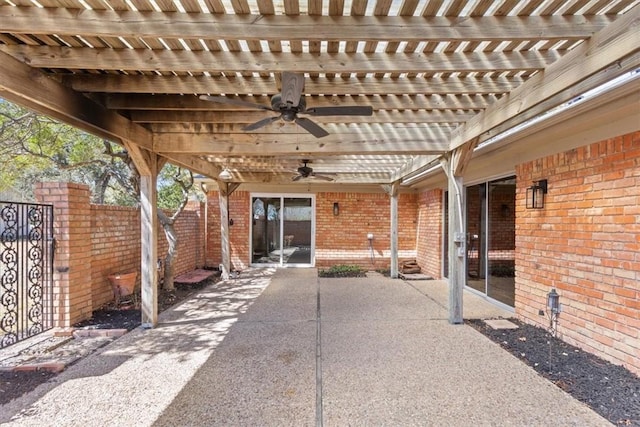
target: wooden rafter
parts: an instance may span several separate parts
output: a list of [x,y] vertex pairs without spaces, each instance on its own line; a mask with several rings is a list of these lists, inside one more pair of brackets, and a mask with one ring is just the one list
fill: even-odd
[[213,154],[246,155],[250,156],[268,153],[273,156],[295,153],[301,156],[309,154],[335,155],[354,154],[413,154],[424,153],[435,154],[444,153],[447,149],[449,144],[446,138],[430,137],[420,132],[407,132],[403,130],[381,138],[372,132],[368,137],[358,134],[334,134],[323,138],[321,142],[309,135],[299,136],[294,140],[281,140],[261,134],[202,134],[180,133],[158,134],[154,136],[154,150],[160,153],[184,153],[201,155],[206,154]]
[[[232,93],[241,95],[258,94],[277,94],[278,83],[274,77],[241,77],[233,79],[219,77],[196,76],[120,75],[92,75],[80,74],[65,76],[63,81],[75,90],[83,92],[122,93],[152,93],[181,94],[185,93],[210,94]],[[360,94],[364,95],[387,94],[401,95],[434,94],[448,93],[453,94],[465,94],[470,93],[491,94],[508,92],[524,82],[523,78],[498,76],[494,77],[435,78],[417,78],[395,81],[372,77],[366,78],[318,78],[308,81],[305,85],[304,92],[308,95],[317,95],[329,93],[336,95]]]
[[32,70],[29,66],[19,62],[5,55],[0,52],[0,96],[6,99],[37,110],[52,117],[65,121],[87,131],[117,142],[124,141],[132,141],[145,148],[151,148],[151,135],[149,131],[91,100],[80,94],[74,92],[37,70]]
[[[563,58],[512,91],[509,96],[480,113],[460,128],[453,136],[451,149],[455,149],[510,118],[515,116],[605,68],[610,64],[620,60],[640,50],[639,22],[640,18],[640,5],[627,13],[617,22],[605,28],[593,36],[589,41],[578,46]],[[611,75],[603,74],[601,78],[592,80],[593,87],[612,79]]]
[[[478,1],[470,8],[461,0],[427,1],[353,0],[346,11],[344,1],[259,0],[255,2],[238,1],[124,2],[42,0],[36,8],[32,2],[17,0],[0,7],[0,96],[70,123],[105,138],[128,143],[134,154],[153,152],[174,163],[215,179],[222,164],[232,167],[236,176],[248,182],[287,182],[303,156],[337,176],[336,182],[388,184],[405,181],[430,168],[441,154],[465,145],[465,165],[472,161],[474,145],[526,121],[618,75],[640,67],[638,35],[640,0],[605,2],[598,0],[556,0],[552,2]],[[209,94],[266,106],[281,89],[281,72],[304,73],[304,98],[308,107],[371,106],[374,115],[313,117],[331,135],[317,140],[299,127],[279,121],[247,133],[242,128],[274,114],[257,108],[203,101],[197,95]]]
[[377,16],[373,17],[281,15],[259,16],[248,14],[185,14],[177,12],[143,12],[69,9],[42,9],[34,7],[0,7],[0,31],[13,33],[73,35],[80,34],[96,37],[121,37],[207,39],[211,37],[211,27],[215,26],[216,37],[226,40],[271,40],[308,41],[312,30],[312,37],[327,41],[381,41],[396,40],[422,42],[427,41],[481,41],[528,40],[535,38],[546,40],[573,40],[586,38],[609,23],[611,19],[606,16],[502,16],[470,17],[458,20],[433,16],[402,17],[388,16]]
[[[317,96],[307,97],[307,105],[315,107],[342,105],[364,105],[371,106],[375,110],[481,110],[498,99],[494,96],[488,95],[437,95],[396,95],[348,96]],[[256,110],[246,107],[240,107],[204,101],[195,96],[162,95],[146,96],[131,94],[123,95],[106,95],[105,103],[108,108],[116,110],[135,110],[222,111],[252,111]],[[227,96],[228,98],[257,103],[266,106],[270,105],[270,98],[266,96]]]
[[[430,111],[415,111],[411,110],[401,111],[389,111],[381,110],[376,112],[374,116],[330,116],[313,118],[318,123],[345,123],[392,124],[415,123],[425,124],[434,123],[440,123],[446,126],[454,126],[458,123],[464,123],[473,116],[475,112],[434,110]],[[130,117],[133,122],[167,124],[175,123],[186,124],[190,123],[209,124],[245,124],[252,123],[267,117],[272,113],[265,112],[239,111],[218,111],[214,112],[194,111],[135,111],[130,112]]]
[[313,54],[301,53],[292,58],[279,53],[253,52],[221,52],[93,48],[73,48],[46,46],[0,45],[0,50],[37,68],[84,70],[97,69],[115,71],[121,70],[189,72],[281,72],[286,71],[300,73],[426,73],[532,71],[541,70],[561,57],[559,52],[552,51],[528,51],[524,52],[420,53],[405,54],[391,53],[359,53]]

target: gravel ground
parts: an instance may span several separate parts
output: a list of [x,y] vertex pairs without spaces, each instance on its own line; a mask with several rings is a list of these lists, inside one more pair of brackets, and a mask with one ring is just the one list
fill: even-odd
[[[0,370],[0,406],[34,389],[39,385],[49,380],[58,374],[46,371],[12,371]],[[75,328],[92,329],[122,329],[133,330],[141,324],[141,313],[139,309],[126,307],[119,310],[112,305],[107,305],[93,313],[92,318],[74,325]],[[158,310],[161,312],[183,300],[198,290],[218,280],[217,278],[212,278],[195,285],[184,285],[176,284],[176,290],[169,292],[161,290],[158,299]]]
[[519,329],[493,329],[481,320],[468,321],[467,323],[488,337],[528,365],[535,369],[539,374],[546,378],[578,400],[586,404],[599,414],[616,425],[627,426],[640,426],[640,378],[621,366],[614,365],[551,336],[546,330],[526,324],[513,319],[508,320],[518,325]]
[[[466,322],[471,326],[500,345],[549,380],[577,399],[583,402],[615,425],[640,426],[640,378],[624,368],[617,366],[591,355],[550,336],[546,330],[522,323],[516,320],[509,319],[520,327],[513,330],[495,330],[489,327],[481,320]],[[0,405],[9,402],[54,377],[55,373],[34,371],[22,372],[12,372],[0,371]],[[135,309],[115,310],[111,306],[94,312],[93,318],[75,326],[86,328],[114,329],[125,328],[130,330],[140,325],[140,311]],[[199,286],[181,286],[171,293],[161,292],[159,299],[159,312],[164,310],[181,301],[210,282],[204,282]]]

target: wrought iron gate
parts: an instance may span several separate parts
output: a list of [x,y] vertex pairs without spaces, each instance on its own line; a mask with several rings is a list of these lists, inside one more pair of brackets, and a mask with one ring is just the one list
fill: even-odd
[[54,249],[53,228],[53,207],[48,205],[0,202],[0,349],[42,332],[53,327],[53,253]]

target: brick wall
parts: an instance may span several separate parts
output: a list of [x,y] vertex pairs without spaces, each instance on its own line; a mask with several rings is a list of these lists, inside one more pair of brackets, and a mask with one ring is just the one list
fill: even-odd
[[35,190],[36,199],[40,203],[53,205],[54,219],[54,236],[56,243],[53,278],[54,284],[53,294],[54,304],[54,326],[67,327],[90,316],[92,312],[92,292],[91,281],[86,279],[91,277],[91,225],[89,203],[89,192],[87,187],[83,185],[70,183],[37,183]]
[[[349,193],[327,192],[316,194],[316,266],[323,267],[339,264],[355,264],[369,269],[390,268],[390,199],[388,195],[380,193]],[[400,259],[415,259],[415,237],[417,221],[416,194],[400,194],[398,198],[398,250]],[[367,233],[374,233],[373,246],[374,257],[372,261]],[[335,202],[339,203],[339,216],[333,216],[333,206]]]
[[[232,267],[239,270],[246,268],[250,262],[249,246],[250,226],[249,222],[251,218],[249,214],[250,198],[250,193],[246,191],[236,191],[229,197],[229,217],[234,222],[230,228],[231,261]],[[218,226],[217,230],[221,230]]]
[[[197,202],[189,202],[185,209],[175,221],[174,226],[178,240],[177,253],[178,255],[175,262],[175,269],[176,275],[191,271],[196,268],[200,268],[204,266],[204,206]],[[158,238],[158,256],[164,261],[168,247],[164,231],[159,225]],[[166,214],[172,214],[170,211]]]
[[95,308],[113,300],[113,295],[108,276],[119,273],[140,272],[140,218],[139,209],[127,207],[100,205],[91,205],[91,232],[92,254],[91,263],[92,269],[91,274],[92,290]]
[[[545,309],[546,293],[555,287],[561,296],[563,307],[559,323],[559,334],[567,341],[616,363],[624,365],[636,373],[640,373],[640,250],[640,131],[516,166],[517,168],[516,314],[527,322],[546,325],[545,318],[538,316],[538,310]],[[525,210],[525,188],[537,179],[547,179],[549,188],[543,210]]]
[[441,278],[442,274],[443,234],[443,191],[438,189],[421,192],[418,196],[417,203],[417,212],[418,220],[416,234],[416,259],[421,268],[423,273],[431,276],[435,278]]
[[[249,223],[250,217],[249,211],[250,199],[250,193],[245,191],[235,191],[229,197],[229,220],[234,222],[229,228],[231,253],[231,268],[237,270],[242,270],[250,265],[249,248],[249,231],[250,227]],[[222,260],[220,235],[221,237],[220,220],[219,195],[217,191],[212,191],[208,193],[207,201],[208,205],[207,214],[207,245],[206,266],[218,267]]]
[[[389,268],[390,236],[389,232],[390,220],[390,207],[389,196],[385,194],[361,193],[317,193],[316,198],[316,265],[322,267],[337,264],[357,264],[367,268]],[[238,269],[246,268],[250,262],[249,250],[250,214],[250,192],[236,191],[229,197],[229,216],[235,223],[229,228],[232,254],[232,267]],[[415,259],[415,239],[417,216],[416,195],[400,194],[398,203],[399,225],[398,245],[400,259]],[[207,265],[216,266],[221,262],[218,192],[209,192],[208,197],[208,220]],[[371,263],[369,244],[367,238],[368,233],[374,233],[374,263]],[[333,202],[339,202],[340,212],[338,216],[333,215]]]
[[[91,272],[93,299],[93,310],[112,300],[113,296],[108,276],[120,273],[136,272],[140,273],[140,214],[138,208],[102,205],[91,205],[91,235],[92,251]],[[203,266],[203,228],[201,224],[203,217],[199,203],[190,203],[177,219],[174,225],[178,239],[177,254],[175,262],[175,272],[176,276]],[[163,228],[159,224],[158,231],[158,257],[162,259],[163,265],[168,247]],[[138,286],[141,278],[138,277]]]
[[[89,190],[86,185],[67,183],[41,183],[36,186],[35,194],[40,203],[54,204],[54,233],[57,244],[54,269],[55,317],[56,326],[69,326],[91,316],[92,311],[114,299],[108,277],[115,273],[140,272],[140,212],[135,208],[100,205],[90,205]],[[178,255],[176,261],[176,275],[192,270],[203,265],[204,257],[202,231],[204,227],[203,209],[199,203],[189,205],[176,221],[175,226],[178,237]],[[158,243],[158,255],[164,257],[167,245],[163,230],[159,226]]]

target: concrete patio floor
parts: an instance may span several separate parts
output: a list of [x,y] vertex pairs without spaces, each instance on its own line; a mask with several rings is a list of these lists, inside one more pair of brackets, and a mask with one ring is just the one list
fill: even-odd
[[[240,277],[205,288],[197,295],[161,315],[158,327],[151,330],[136,329],[67,369],[53,381],[0,408],[0,421],[3,425],[110,426],[310,426],[379,425],[397,426],[420,425],[477,426],[484,425],[550,425],[601,426],[610,424],[469,326],[448,324],[446,283],[441,281],[413,281],[393,280],[377,275],[359,279],[318,279],[315,269],[253,269],[242,273]],[[465,318],[508,317],[512,315],[465,291]]]

